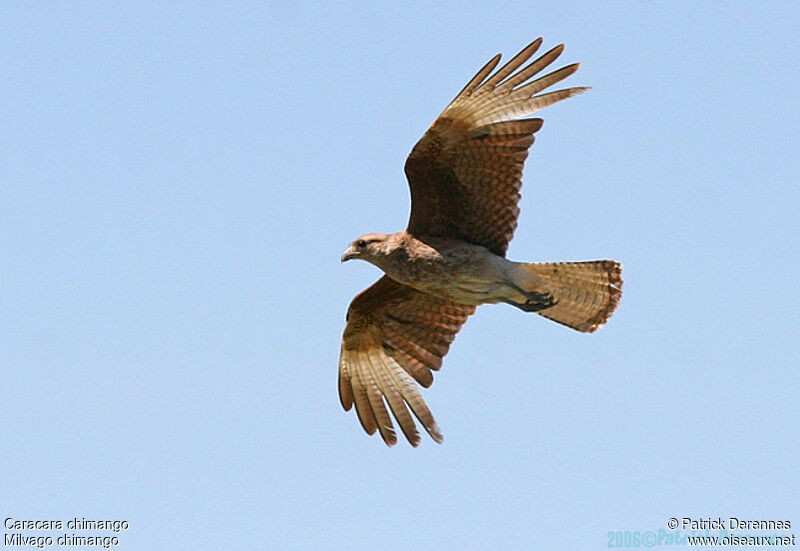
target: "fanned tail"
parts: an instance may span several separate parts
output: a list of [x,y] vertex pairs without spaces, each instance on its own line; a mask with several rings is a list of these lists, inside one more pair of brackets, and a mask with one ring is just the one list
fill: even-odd
[[584,262],[530,263],[518,263],[518,273],[515,283],[526,291],[544,295],[551,295],[554,305],[542,309],[537,312],[547,318],[582,332],[593,332],[605,323],[616,309],[622,293],[621,264],[612,260],[601,260]]

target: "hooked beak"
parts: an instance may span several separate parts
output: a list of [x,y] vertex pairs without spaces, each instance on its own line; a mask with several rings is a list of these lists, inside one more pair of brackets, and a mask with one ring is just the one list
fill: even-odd
[[360,254],[350,246],[344,253],[341,258],[341,262],[344,262],[354,258],[357,258]]

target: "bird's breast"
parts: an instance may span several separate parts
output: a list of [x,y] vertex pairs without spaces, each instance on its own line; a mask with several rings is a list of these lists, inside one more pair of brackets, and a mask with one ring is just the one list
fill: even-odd
[[421,249],[402,256],[382,267],[388,276],[399,282],[426,293],[459,303],[476,305],[495,301],[495,296],[499,287],[505,285],[507,265],[512,263],[482,247],[462,242],[435,242],[428,245],[428,250]]

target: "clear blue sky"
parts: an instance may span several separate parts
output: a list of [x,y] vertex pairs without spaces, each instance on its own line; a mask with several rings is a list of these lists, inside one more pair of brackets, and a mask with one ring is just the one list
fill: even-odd
[[[800,115],[800,9],[797,3],[559,2],[373,4],[5,3],[0,8],[0,421],[0,514],[19,519],[125,519],[131,524],[119,541],[124,549],[606,549],[608,531],[658,531],[673,516],[790,520],[800,537],[800,290]],[[341,411],[336,392],[337,361],[345,311],[351,298],[380,275],[371,264],[338,262],[347,244],[362,232],[403,230],[410,205],[402,165],[414,142],[478,68],[496,52],[512,54],[541,34],[547,47],[567,42],[563,63],[584,63],[568,84],[594,86],[590,92],[548,108],[525,172],[520,224],[508,255],[517,261],[616,258],[624,263],[625,294],[615,317],[597,334],[583,335],[504,305],[482,307],[460,333],[426,397],[445,435],[444,444],[387,447],[362,432],[354,414]]]

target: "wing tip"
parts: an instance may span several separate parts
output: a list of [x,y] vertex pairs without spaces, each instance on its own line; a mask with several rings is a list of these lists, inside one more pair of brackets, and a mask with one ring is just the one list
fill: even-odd
[[444,439],[443,435],[437,423],[435,421],[429,426],[425,426],[426,430],[433,440],[438,444],[442,444]]
[[382,426],[380,432],[382,438],[387,447],[391,448],[397,444],[397,438],[395,430],[390,426]]
[[519,53],[528,52],[528,57],[537,51],[541,46],[543,42],[543,37],[541,36],[532,41],[524,48]]
[[557,56],[560,56],[563,51],[564,51],[566,47],[565,43],[562,43],[557,45],[551,49],[551,52]]

